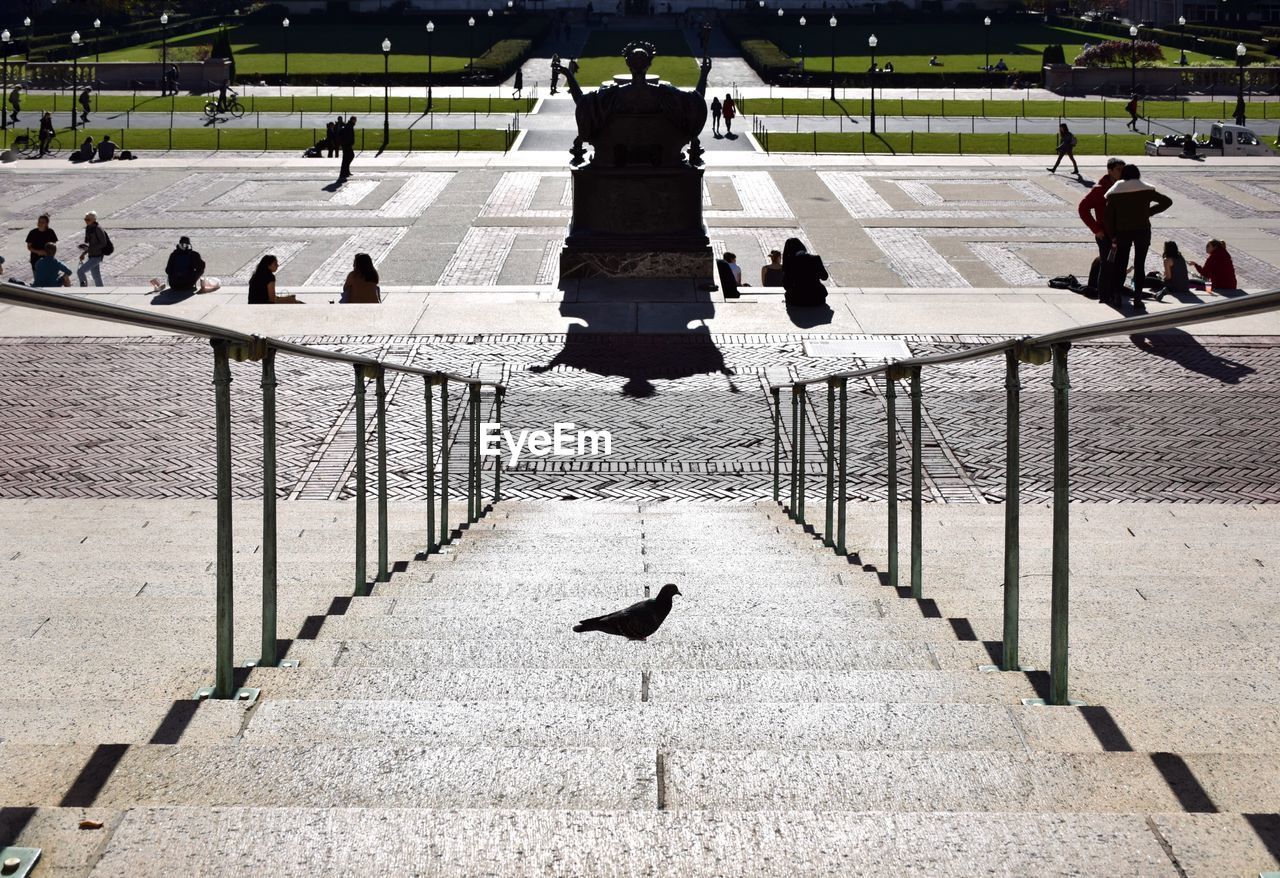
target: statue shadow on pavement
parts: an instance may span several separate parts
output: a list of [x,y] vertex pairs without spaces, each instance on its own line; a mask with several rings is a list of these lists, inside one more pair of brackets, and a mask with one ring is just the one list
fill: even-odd
[[832,324],[834,317],[834,310],[826,303],[816,306],[791,306],[786,308],[787,317],[797,328],[813,328],[818,326]]

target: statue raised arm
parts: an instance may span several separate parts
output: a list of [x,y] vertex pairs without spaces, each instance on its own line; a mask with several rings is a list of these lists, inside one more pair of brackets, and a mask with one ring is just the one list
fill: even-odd
[[710,57],[704,57],[700,64],[700,75],[699,80],[694,90],[698,95],[705,97],[705,93],[708,81],[708,77],[712,64]]
[[570,67],[561,64],[558,55],[553,58],[552,66],[553,74],[558,74],[564,76],[569,91],[576,105],[582,99],[583,93]]

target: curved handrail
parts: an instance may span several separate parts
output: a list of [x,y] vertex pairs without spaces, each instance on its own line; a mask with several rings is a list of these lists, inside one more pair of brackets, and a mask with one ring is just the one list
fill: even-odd
[[430,378],[506,390],[505,383],[379,360],[375,358],[332,351],[285,341],[272,337],[246,333],[202,322],[99,301],[59,292],[0,281],[0,301],[21,306],[170,332],[194,337],[225,341],[248,346],[264,346],[297,356],[373,367]]
[[866,377],[922,366],[956,363],[986,358],[1013,349],[1028,350],[1045,349],[1061,344],[1182,326],[1259,313],[1280,309],[1280,288],[1213,303],[1197,304],[1163,313],[1134,316],[1096,323],[1037,336],[1028,336],[991,343],[955,352],[897,360],[873,367],[832,373],[811,379],[770,383],[769,389],[799,388],[840,379]]

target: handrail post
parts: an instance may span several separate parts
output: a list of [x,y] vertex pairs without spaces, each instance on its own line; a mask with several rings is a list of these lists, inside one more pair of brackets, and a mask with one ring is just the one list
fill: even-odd
[[433,415],[433,401],[434,383],[432,378],[423,375],[424,385],[426,448],[426,475],[428,499],[427,514],[427,542],[426,553],[430,554],[438,550],[435,529],[436,474],[435,459],[435,425]]
[[835,404],[835,380],[829,380],[827,384],[827,419],[826,492],[824,532],[823,543],[826,547],[834,547],[833,532],[833,523],[835,480],[835,435],[836,431]]
[[[494,497],[494,505],[501,501],[501,477],[504,465],[502,456],[499,454],[495,456]],[[502,404],[505,392],[502,388],[495,388],[495,421],[500,429],[502,424]]]
[[263,482],[263,518],[262,541],[263,556],[262,589],[262,640],[259,666],[275,667],[278,663],[277,622],[277,538],[276,393],[275,350],[268,347],[263,351],[261,382],[263,410],[263,425],[262,430],[263,452],[262,476]]
[[788,510],[789,516],[794,522],[799,520],[797,513],[798,491],[799,445],[798,435],[800,426],[799,403],[799,388],[793,385],[791,404],[792,411],[790,492]]
[[479,385],[469,384],[469,416],[468,451],[469,473],[468,500],[468,522],[473,523],[478,521],[480,513],[480,486],[481,476],[478,449],[480,401]]
[[229,350],[230,344],[223,340],[213,340],[214,362],[216,455],[216,649],[215,682],[211,695],[215,698],[231,698],[234,690],[233,668],[234,634],[234,598],[232,480],[231,423]]
[[838,508],[837,515],[838,519],[836,545],[836,550],[839,555],[847,555],[846,536],[846,515],[847,495],[846,490],[847,468],[847,379],[839,378],[839,415],[838,419],[840,436],[838,467]]
[[922,411],[921,369],[919,365],[911,367],[910,376],[912,422],[911,525],[911,593],[913,598],[918,599],[922,597],[922,432]]
[[386,402],[385,369],[379,366],[376,375],[376,417],[378,468],[378,582],[386,582],[390,580],[389,567],[389,537],[387,479],[386,418]]
[[356,465],[356,510],[355,533],[355,595],[363,595],[367,594],[367,554],[366,473],[366,407],[365,403],[366,397],[364,366],[360,364],[354,364],[356,433],[355,437]]
[[781,422],[782,414],[780,408],[780,392],[778,388],[771,388],[773,423],[773,499],[775,503],[780,503],[780,460],[781,438]]
[[441,497],[440,504],[440,547],[450,543],[449,516],[449,449],[450,427],[448,407],[448,378],[442,378],[440,385],[441,449],[440,478]]
[[1019,601],[1020,473],[1020,386],[1018,352],[1012,349],[1006,352],[1006,475],[1005,498],[1004,595],[1003,637],[1001,671],[1018,671]]
[[886,371],[885,376],[886,386],[885,390],[887,421],[887,430],[888,532],[887,546],[888,552],[888,575],[890,585],[895,588],[899,585],[898,564],[898,488],[897,455],[896,392],[895,379],[891,371]]
[[1054,437],[1054,470],[1050,678],[1050,705],[1068,705],[1069,515],[1069,384],[1067,359],[1070,343],[1053,345]]
[[797,435],[798,448],[797,519],[803,528],[806,524],[805,512],[806,478],[806,440],[807,414],[806,410],[807,398],[807,390],[804,385],[800,385],[799,392],[799,429]]

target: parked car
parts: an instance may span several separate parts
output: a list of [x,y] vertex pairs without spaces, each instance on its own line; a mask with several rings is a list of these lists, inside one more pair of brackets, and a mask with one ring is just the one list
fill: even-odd
[[[1257,135],[1247,127],[1215,122],[1211,127],[1207,139],[1195,139],[1196,154],[1222,156],[1257,156],[1274,155],[1273,150],[1261,142]],[[1161,139],[1148,141],[1145,146],[1145,154],[1165,156],[1189,154],[1184,135],[1171,135]]]

